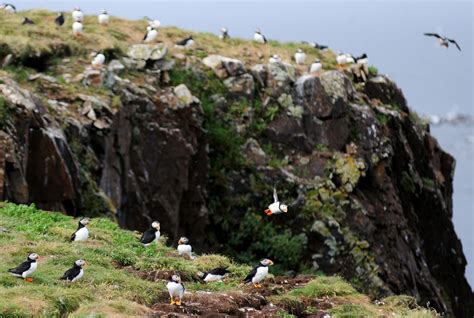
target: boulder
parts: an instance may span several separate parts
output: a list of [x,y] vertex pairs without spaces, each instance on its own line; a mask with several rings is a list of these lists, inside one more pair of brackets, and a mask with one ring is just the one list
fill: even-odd
[[178,99],[178,103],[177,108],[187,107],[194,103],[199,103],[199,99],[198,99],[194,96],[192,94],[185,84],[180,84],[173,89],[173,91],[175,95]]
[[257,140],[253,139],[254,138],[249,138],[242,147],[243,151],[245,154],[247,159],[254,163],[257,166],[264,166],[269,162],[269,158],[260,146],[260,145]]
[[252,99],[254,92],[254,80],[251,74],[244,74],[243,75],[234,77],[230,77],[223,82],[229,90],[232,96],[239,98],[244,97],[248,99]]
[[371,78],[366,82],[365,87],[365,92],[370,98],[379,100],[385,104],[395,105],[403,111],[408,113],[409,109],[404,95],[400,88],[391,80],[387,76],[383,75],[378,75],[378,76]]
[[226,57],[218,55],[209,55],[202,60],[202,63],[213,70],[216,75],[220,78],[225,78],[231,76],[235,77],[241,75],[245,73],[245,67],[243,63],[239,60]]

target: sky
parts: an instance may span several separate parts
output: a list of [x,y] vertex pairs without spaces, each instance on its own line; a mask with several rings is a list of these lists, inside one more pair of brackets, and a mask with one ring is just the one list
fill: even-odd
[[[382,1],[340,1],[238,1],[226,0],[214,1],[184,0],[163,1],[61,0],[17,1],[12,0],[18,9],[43,8],[59,11],[69,11],[78,4],[86,14],[96,14],[105,7],[111,15],[136,19],[145,16],[160,20],[164,26],[171,25],[196,31],[217,33],[222,26],[228,27],[231,35],[243,38],[252,38],[255,27],[260,27],[267,38],[283,41],[313,41],[330,46],[333,50],[347,52],[357,55],[367,53],[371,64],[396,81],[403,90],[411,107],[419,113],[442,115],[453,111],[474,116],[473,91],[473,28],[474,14],[472,1]],[[474,283],[474,207],[472,199],[474,192],[474,167],[471,159],[474,154],[474,127],[451,127],[433,127],[432,131],[444,148],[454,155],[458,162],[455,175],[454,194],[454,221],[456,230],[462,241],[469,264],[467,275],[472,287]],[[422,36],[426,32],[437,32],[457,40],[462,49],[462,53],[453,47],[446,49],[439,47],[433,38]]]

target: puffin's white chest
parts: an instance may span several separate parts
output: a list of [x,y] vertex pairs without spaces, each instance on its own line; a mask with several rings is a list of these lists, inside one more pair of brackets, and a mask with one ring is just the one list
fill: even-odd
[[359,59],[357,62],[357,64],[366,64],[364,65],[368,64],[368,58],[362,58],[364,59]]
[[73,32],[76,35],[82,34],[83,32],[83,26],[81,22],[74,22],[72,26]]
[[187,256],[192,257],[192,249],[191,245],[187,244],[179,244],[177,248],[179,255],[189,255]]
[[155,234],[155,241],[158,241],[160,237],[160,231],[156,231]]
[[261,43],[265,43],[265,40],[262,34],[258,33],[255,33],[254,36],[254,41]]
[[107,25],[109,22],[109,15],[107,14],[101,14],[98,16],[98,20],[99,24],[103,25]]
[[260,282],[267,276],[268,272],[268,267],[266,266],[262,266],[257,268],[257,271],[255,275],[252,279],[252,283],[258,283]]
[[322,64],[320,63],[313,63],[310,68],[310,73],[314,73],[320,71],[322,68]]
[[346,56],[344,55],[338,55],[336,58],[337,63],[340,65],[346,64],[347,62]]
[[284,212],[281,210],[280,209],[280,202],[275,202],[271,204],[268,207],[268,209],[270,209],[273,215],[274,214],[279,214]]
[[84,18],[84,16],[82,12],[83,11],[78,11],[76,10],[72,12],[72,15],[73,21],[78,22],[82,22]]
[[145,42],[148,43],[153,41],[157,38],[158,34],[158,31],[154,29],[153,29],[149,31],[148,31],[147,35],[145,39]]
[[295,60],[296,64],[301,65],[305,63],[306,55],[305,53],[301,52],[296,52],[294,58],[295,56]]
[[169,292],[170,296],[182,298],[182,297],[184,293],[184,289],[182,285],[178,283],[169,281],[167,284],[167,288]]
[[205,278],[204,279],[205,282],[210,282],[219,281],[223,279],[223,276],[221,275],[207,274]]
[[38,265],[37,262],[32,262],[29,269],[26,271],[22,273],[22,277],[25,278],[31,274],[35,271],[36,271]]
[[99,66],[104,64],[105,60],[105,56],[103,54],[99,54],[93,59],[91,64],[94,66]]
[[76,231],[74,241],[84,241],[88,239],[89,233],[89,229],[88,231],[87,227],[83,227]]
[[84,273],[84,271],[81,267],[81,269],[76,277],[75,277],[70,281],[73,282],[74,282],[78,280],[83,277]]
[[185,47],[191,47],[195,43],[193,39],[190,39],[186,42]]

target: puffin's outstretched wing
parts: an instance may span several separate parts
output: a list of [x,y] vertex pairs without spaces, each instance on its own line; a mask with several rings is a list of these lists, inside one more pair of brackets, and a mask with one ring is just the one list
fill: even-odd
[[256,275],[258,267],[260,266],[258,265],[256,266],[252,269],[252,270],[247,276],[244,280],[245,283],[247,283],[251,282],[253,277]]
[[25,261],[15,268],[11,269],[8,270],[9,273],[20,275],[29,269],[30,269],[31,265],[30,262],[26,261]]
[[433,33],[424,33],[425,36],[432,36],[440,39],[442,38],[439,34]]
[[461,49],[457,42],[453,39],[446,39],[451,43],[452,43],[457,47],[460,52],[461,50]]
[[216,275],[224,276],[225,274],[230,273],[227,269],[227,267],[217,267],[219,268],[215,268],[210,271],[209,270],[209,274]]
[[274,185],[273,190],[273,194],[274,202],[278,202],[278,197],[276,188]]

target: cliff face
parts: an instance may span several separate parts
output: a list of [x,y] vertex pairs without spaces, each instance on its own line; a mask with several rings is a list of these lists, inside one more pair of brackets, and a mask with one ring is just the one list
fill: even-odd
[[[6,44],[0,52],[0,59],[14,60],[0,75],[0,193],[3,199],[19,203],[35,202],[42,209],[61,211],[70,215],[109,215],[125,228],[143,230],[156,218],[173,243],[182,235],[188,236],[197,250],[224,252],[246,262],[263,256],[274,258],[281,270],[311,269],[340,274],[374,297],[403,293],[415,296],[419,302],[459,317],[473,315],[473,295],[464,277],[466,261],[452,223],[452,182],[455,160],[441,149],[429,132],[429,127],[410,110],[400,89],[386,77],[372,73],[367,83],[354,83],[350,70],[335,70],[331,63],[335,56],[330,52],[314,52],[327,66],[322,73],[303,76],[303,70],[286,63],[265,64],[265,55],[255,59],[252,53],[236,45],[235,56],[246,56],[243,62],[211,54],[203,49],[166,53],[160,45],[154,52],[143,46],[133,47],[128,56],[116,47],[107,53],[109,66],[98,70],[87,69],[82,52],[60,51],[66,58],[40,53],[25,59]],[[288,214],[268,217],[262,212],[272,200],[272,184],[276,184],[282,202],[293,203]],[[47,69],[48,75],[35,72]]]

